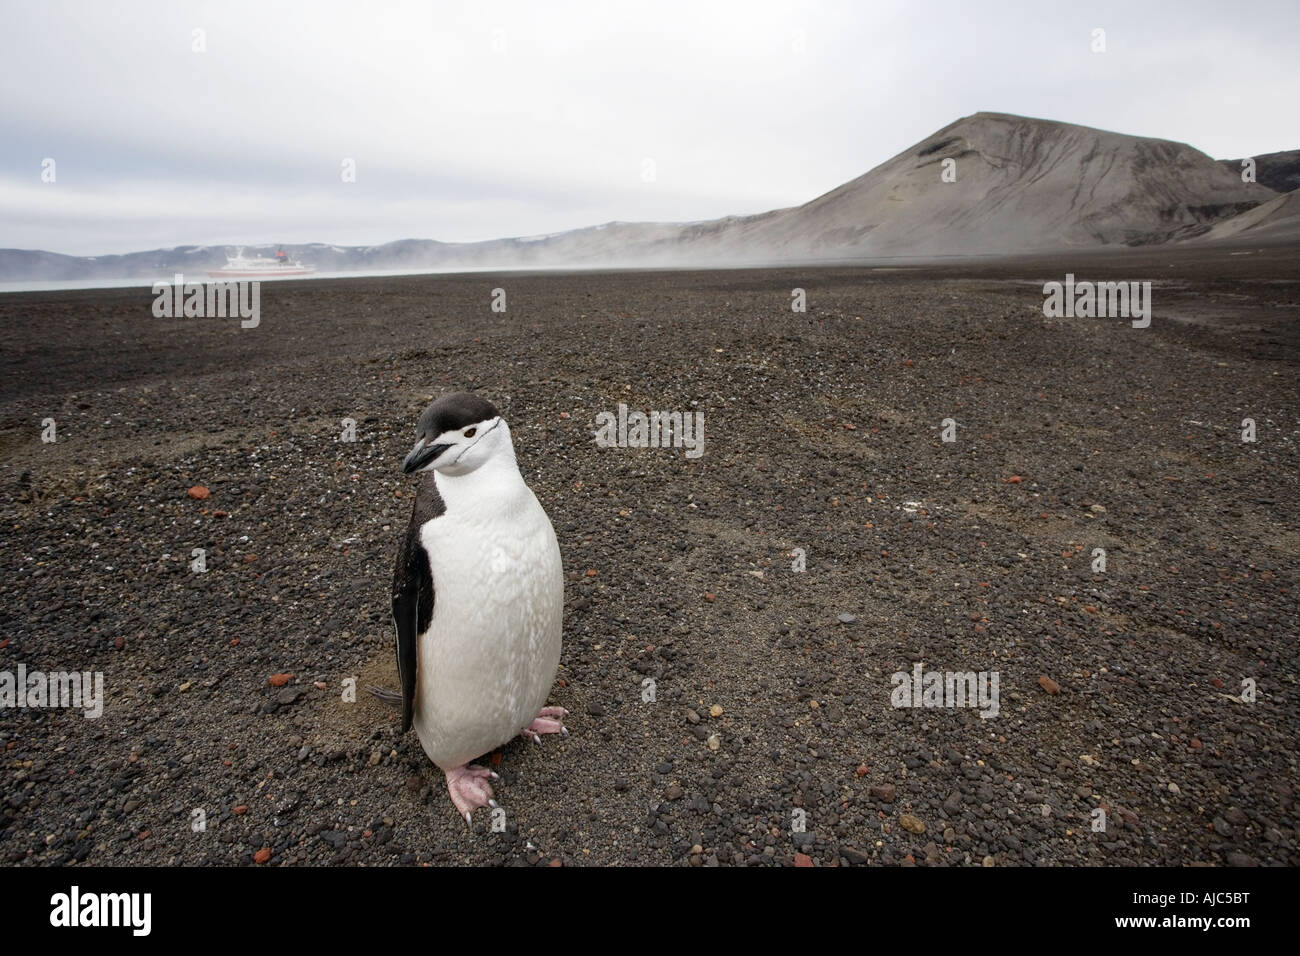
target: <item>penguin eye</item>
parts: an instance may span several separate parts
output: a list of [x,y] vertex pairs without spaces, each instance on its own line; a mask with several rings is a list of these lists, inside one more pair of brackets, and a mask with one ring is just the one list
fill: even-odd
[[469,438],[474,436],[476,432],[476,427],[472,427],[465,430],[464,437]]

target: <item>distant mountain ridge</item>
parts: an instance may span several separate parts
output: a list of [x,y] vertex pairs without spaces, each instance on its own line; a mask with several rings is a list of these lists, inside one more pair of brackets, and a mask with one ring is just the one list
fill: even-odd
[[[1257,181],[1279,193],[1286,193],[1300,188],[1300,149],[1259,155],[1255,157]],[[1242,173],[1244,158],[1235,160],[1219,160],[1220,164],[1231,170],[1238,176]]]
[[[954,122],[859,177],[803,205],[759,214],[688,223],[609,223],[543,236],[458,244],[410,238],[375,246],[344,247],[320,243],[283,245],[285,251],[324,272],[477,269],[760,265],[794,262],[1012,254],[1215,239],[1300,240],[1300,223],[1284,193],[1300,184],[1300,150],[1257,156],[1257,183],[1242,183],[1240,160],[1215,160],[1188,145],[1010,114],[981,112]],[[0,281],[138,278],[168,279],[177,272],[198,280],[224,264],[233,247],[183,246],[114,256],[77,257],[42,251],[0,250]],[[247,251],[266,254],[278,247],[249,245]]]

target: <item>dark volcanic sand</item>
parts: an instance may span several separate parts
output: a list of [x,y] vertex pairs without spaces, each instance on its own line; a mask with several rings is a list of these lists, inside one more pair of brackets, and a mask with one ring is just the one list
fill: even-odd
[[[0,860],[6,863],[244,864],[269,847],[271,863],[777,863],[969,864],[1295,864],[1297,477],[1300,256],[1284,250],[1178,252],[920,268],[378,278],[265,285],[260,328],[243,331],[236,320],[153,319],[149,289],[1,295],[0,669],[103,670],[107,705],[97,721],[69,711],[0,711]],[[495,765],[508,829],[494,834],[484,810],[467,830],[413,734],[397,736],[397,712],[365,695],[343,704],[342,681],[395,684],[388,591],[393,554],[415,484],[399,472],[418,412],[434,393],[481,388],[509,414],[522,470],[554,521],[569,576],[564,655],[551,702],[569,708],[570,737],[506,745]],[[1109,319],[1044,319],[1042,283],[1071,271],[1082,279],[1155,279],[1155,320],[1146,331]],[[596,448],[594,417],[618,405],[705,412],[705,454]],[[1001,713],[984,721],[975,710],[892,709],[890,675],[920,662],[935,670],[1000,672]],[[808,290],[808,314],[790,313],[791,288]],[[207,548],[207,574],[189,572],[190,549]],[[359,422],[356,444],[337,442],[343,417]],[[507,289],[509,312],[490,312],[492,288]],[[40,442],[43,418],[57,419],[58,444]],[[1240,441],[1242,418],[1257,420],[1258,443]],[[807,572],[792,573],[789,550],[806,548]],[[1107,573],[1090,571],[1094,547],[1108,550]],[[955,445],[939,441],[946,417],[960,425]],[[1258,682],[1254,703],[1238,700],[1245,677]],[[641,702],[644,677],[657,681],[657,702]],[[1096,807],[1108,809],[1105,833],[1089,826]],[[790,833],[794,809],[806,812],[806,833]]]

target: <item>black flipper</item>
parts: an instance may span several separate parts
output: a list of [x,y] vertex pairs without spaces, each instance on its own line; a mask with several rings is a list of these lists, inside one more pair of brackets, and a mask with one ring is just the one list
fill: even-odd
[[435,594],[428,554],[420,542],[420,528],[427,522],[445,513],[445,504],[439,495],[433,472],[427,472],[422,476],[405,538],[398,552],[392,591],[392,607],[397,633],[397,662],[402,702],[402,732],[409,730],[413,720],[417,665],[418,637],[428,629],[434,606]]

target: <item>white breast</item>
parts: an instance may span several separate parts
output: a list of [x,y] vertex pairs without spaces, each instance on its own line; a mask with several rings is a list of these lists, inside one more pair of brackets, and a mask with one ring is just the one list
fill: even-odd
[[517,486],[493,497],[490,508],[454,507],[421,528],[421,540],[429,554],[436,598],[428,632],[419,637],[414,727],[428,756],[442,769],[458,767],[509,741],[536,717],[551,691],[560,658],[563,605],[563,574],[559,549],[551,523],[530,489],[519,479]]

